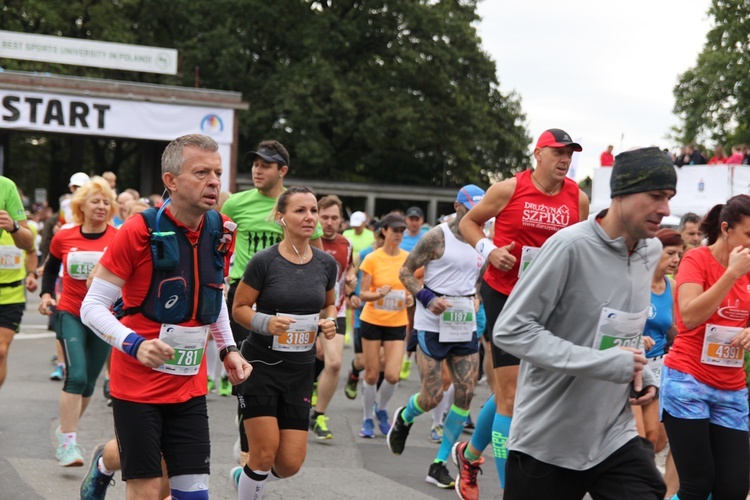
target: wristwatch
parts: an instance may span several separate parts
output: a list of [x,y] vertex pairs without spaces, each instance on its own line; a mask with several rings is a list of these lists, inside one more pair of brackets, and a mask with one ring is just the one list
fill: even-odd
[[230,345],[221,349],[219,352],[220,361],[223,362],[226,356],[231,352],[240,352],[238,348],[234,345]]
[[20,229],[20,226],[18,221],[15,220],[13,221],[14,227],[9,233],[12,234],[16,232]]

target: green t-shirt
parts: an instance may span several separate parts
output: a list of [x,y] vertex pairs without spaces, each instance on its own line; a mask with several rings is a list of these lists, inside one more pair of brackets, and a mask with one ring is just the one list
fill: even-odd
[[0,175],[0,210],[5,210],[13,220],[20,221],[26,220],[25,211],[15,183],[10,179]]
[[369,247],[374,243],[375,239],[374,233],[370,229],[366,228],[358,236],[353,229],[348,229],[343,232],[343,236],[349,240],[352,244],[354,255],[359,255],[359,252]]
[[[12,235],[6,231],[1,231],[0,238],[0,283],[9,283],[25,280],[27,273],[25,261],[27,255],[25,251],[17,248],[14,243]],[[24,284],[13,287],[0,287],[0,305],[17,304],[25,303],[26,300]],[[35,239],[37,232],[34,227],[29,226]]]
[[[0,230],[0,253],[0,283],[8,283],[25,279],[26,274],[25,267],[25,251],[16,248],[12,237],[8,232]],[[15,183],[7,177],[0,176],[0,210],[5,210],[13,220],[20,221],[26,220],[25,211]],[[7,287],[0,288],[0,304],[16,304],[25,302],[25,290],[23,286]],[[20,254],[20,268],[18,264],[18,258]],[[32,230],[35,238],[36,233]]]
[[[283,229],[278,226],[270,215],[276,204],[276,198],[268,197],[262,194],[256,189],[253,189],[234,194],[223,204],[221,212],[229,217],[237,224],[234,257],[234,261],[229,277],[231,282],[241,279],[247,265],[254,254],[279,242],[283,237]],[[319,223],[312,239],[320,238],[323,233]]]

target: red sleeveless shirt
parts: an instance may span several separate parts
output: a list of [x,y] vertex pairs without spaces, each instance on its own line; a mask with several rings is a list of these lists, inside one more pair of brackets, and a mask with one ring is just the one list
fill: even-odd
[[579,206],[579,188],[575,181],[566,177],[561,191],[551,197],[534,187],[530,169],[516,174],[517,185],[509,202],[496,217],[493,243],[498,247],[506,246],[515,240],[515,247],[510,253],[517,259],[512,269],[506,272],[497,269],[493,266],[488,266],[484,279],[493,289],[508,296],[518,280],[518,273],[523,246],[540,247],[551,236],[562,228],[572,225],[580,221]]

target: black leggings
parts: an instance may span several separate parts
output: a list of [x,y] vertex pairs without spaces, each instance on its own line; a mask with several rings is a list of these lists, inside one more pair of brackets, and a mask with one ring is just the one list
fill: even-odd
[[750,488],[750,447],[748,443],[748,432],[728,428],[709,423],[708,419],[691,420],[676,418],[664,410],[662,416],[678,474],[680,483],[678,494],[680,500],[706,500],[711,493],[713,500],[745,500]]

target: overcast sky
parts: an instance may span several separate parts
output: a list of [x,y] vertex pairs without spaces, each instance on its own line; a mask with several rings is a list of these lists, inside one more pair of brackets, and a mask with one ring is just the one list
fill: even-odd
[[599,156],[609,143],[615,146],[614,154],[632,147],[656,145],[673,149],[678,145],[667,139],[671,127],[679,122],[672,112],[674,101],[672,91],[680,74],[695,64],[710,25],[707,13],[711,0],[635,0],[615,2],[596,0],[575,0],[571,2],[544,0],[509,1],[485,0],[478,6],[482,20],[477,27],[484,49],[496,62],[502,92],[514,91],[519,94],[530,132],[535,141],[546,128],[562,128],[582,144],[584,151],[578,159],[576,178],[580,180],[599,164]]

